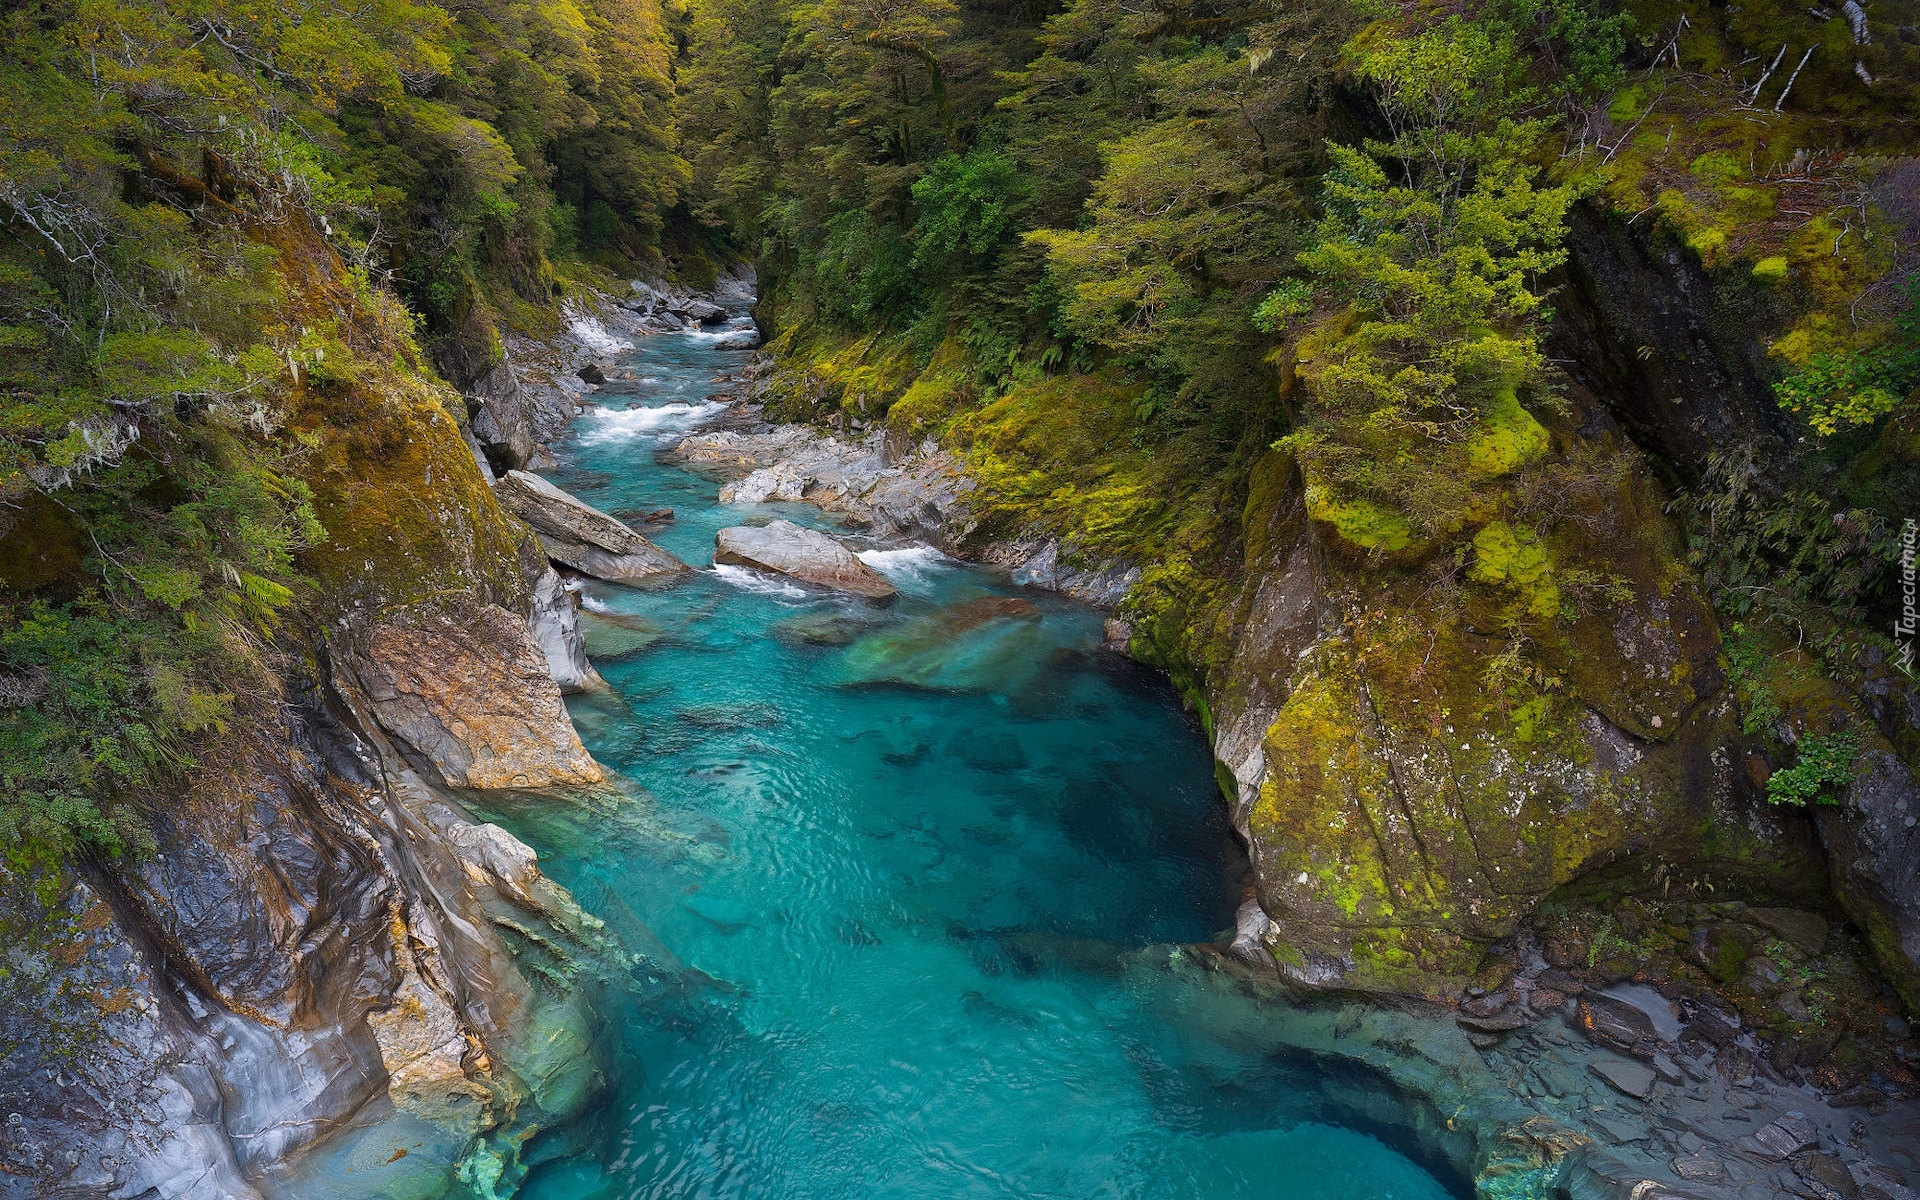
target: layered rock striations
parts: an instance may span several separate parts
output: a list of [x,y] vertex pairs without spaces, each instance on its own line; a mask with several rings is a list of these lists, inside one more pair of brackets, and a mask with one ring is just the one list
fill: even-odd
[[[466,817],[459,797],[473,789],[590,787],[606,778],[571,728],[560,689],[593,683],[571,603],[534,532],[495,501],[448,389],[396,372],[380,396],[323,396],[305,472],[327,538],[304,553],[317,589],[299,631],[283,635],[285,700],[256,710],[217,739],[173,799],[151,812],[151,854],[57,865],[25,856],[0,866],[0,921],[8,946],[0,993],[0,1196],[246,1198],[309,1194],[306,1179],[350,1172],[372,1195],[440,1196],[459,1180],[511,1186],[526,1139],[579,1117],[599,1087],[589,992],[624,956],[507,832]],[[316,241],[293,247],[305,270],[337,261]]]
[[515,470],[503,474],[493,485],[501,503],[533,528],[550,559],[589,575],[615,582],[636,583],[668,578],[690,568],[617,519],[584,503],[537,475]]

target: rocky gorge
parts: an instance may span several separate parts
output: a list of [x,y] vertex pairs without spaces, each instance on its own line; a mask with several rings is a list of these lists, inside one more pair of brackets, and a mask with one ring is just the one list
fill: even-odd
[[[1335,792],[1366,817],[1362,845],[1369,857],[1410,853],[1426,860],[1411,868],[1340,861],[1354,847],[1337,833],[1286,832],[1257,824],[1256,804],[1300,822],[1297,771],[1330,753],[1324,744],[1290,742],[1282,712],[1328,631],[1340,629],[1337,563],[1317,541],[1298,486],[1282,476],[1258,502],[1272,503],[1263,556],[1255,560],[1229,626],[1233,657],[1224,692],[1204,692],[1223,786],[1252,855],[1256,894],[1243,903],[1233,944],[1169,964],[1246,1003],[1240,1030],[1249,1041],[1371,1072],[1420,1098],[1413,1111],[1451,1111],[1444,1133],[1371,1097],[1345,1101],[1451,1165],[1482,1195],[1707,1195],[1904,1196],[1919,1110],[1910,1098],[1917,1043],[1892,994],[1866,940],[1814,913],[1833,909],[1813,828],[1747,804],[1710,733],[1669,797],[1683,807],[1669,817],[1631,795],[1573,795],[1581,820],[1520,806],[1504,833],[1454,806],[1477,767],[1455,758],[1430,799],[1376,791],[1433,753],[1370,742],[1339,750],[1341,770],[1382,774]],[[840,517],[857,538],[925,544],[1002,567],[1019,584],[1063,592],[1115,610],[1142,573],[1136,564],[1066,565],[1057,537],[982,538],[964,454],[875,430],[852,436],[760,421],[756,402],[780,387],[778,360],[758,358],[738,387],[743,402],[713,430],[680,438],[670,456],[728,479],[721,496],[730,502],[806,501]],[[1351,931],[1378,932],[1381,918],[1291,899],[1312,880],[1295,865],[1316,865],[1322,880],[1360,866],[1384,873],[1354,892],[1362,906],[1403,868],[1428,877],[1422,887],[1475,886],[1474,870],[1513,874],[1479,901],[1466,900],[1474,949],[1458,966],[1357,979]],[[1604,688],[1607,671],[1686,684],[1686,630],[1655,600],[1651,619],[1626,616],[1598,648],[1618,659],[1580,664]],[[1710,708],[1693,692],[1668,711],[1642,714],[1637,737],[1589,715],[1586,737],[1598,739],[1601,772],[1631,775],[1664,740],[1656,731]],[[1765,907],[1678,880],[1700,853],[1700,813],[1716,813],[1738,839],[1719,887],[1799,907]],[[1518,797],[1541,788],[1496,762],[1482,786]],[[1529,864],[1529,825],[1589,839],[1572,847],[1547,843]],[[1399,703],[1447,702],[1404,681],[1383,693]],[[1442,1002],[1437,1009],[1359,999],[1360,990]],[[1120,617],[1108,620],[1109,646],[1126,651],[1135,631]],[[1475,857],[1475,846],[1515,842],[1509,863]],[[1332,954],[1295,948],[1329,933],[1340,940]],[[1879,894],[1902,886],[1897,865]],[[1431,857],[1449,844],[1461,858]]]
[[583,1200],[617,1196],[1048,1196],[1907,1200],[1920,1190],[1920,699],[1913,681],[1912,537],[1920,490],[1920,37],[1903,5],[1585,0],[1359,4],[1344,0],[638,0],[94,5],[53,0],[0,13],[0,1199]]
[[[1479,1195],[1904,1197],[1919,1110],[1908,1098],[1916,1043],[1884,993],[1869,943],[1831,915],[1816,829],[1741,803],[1741,777],[1704,735],[1656,732],[1715,728],[1710,625],[1662,596],[1618,618],[1603,646],[1614,661],[1568,661],[1621,709],[1592,708],[1579,727],[1603,766],[1454,759],[1440,782],[1418,783],[1434,749],[1403,743],[1380,704],[1448,703],[1405,679],[1372,699],[1379,730],[1328,763],[1352,780],[1330,790],[1373,830],[1362,844],[1281,829],[1326,782],[1300,773],[1328,753],[1289,730],[1300,700],[1341,703],[1339,655],[1365,624],[1284,463],[1276,460],[1247,517],[1263,529],[1227,624],[1232,650],[1217,690],[1198,692],[1236,829],[1250,850],[1252,886],[1229,942],[1128,955],[1117,962],[1208,1038],[1309,1067],[1319,1111],[1382,1133]],[[303,1181],[378,1164],[384,1188],[507,1187],[526,1167],[513,1147],[576,1121],[601,1087],[593,999],[633,956],[542,873],[525,843],[467,815],[486,789],[540,790],[590,808],[609,781],[575,736],[559,693],[606,689],[581,640],[580,577],[655,587],[689,568],[629,525],[506,461],[547,462],[533,414],[590,411],[620,341],[674,332],[603,298],[560,342],[517,351],[550,367],[516,380],[512,427],[422,415],[419,436],[439,440],[424,469],[476,475],[437,518],[352,600],[284,730],[254,744],[230,769],[243,827],[171,820],[161,856],[133,879],[100,867],[16,893],[14,903],[66,936],[42,949],[52,989],[100,1011],[55,1029],[63,1064],[16,1081],[6,1180],[27,1194],[303,1195]],[[875,429],[853,434],[766,422],[761,410],[787,366],[764,353],[685,411],[694,430],[662,442],[662,457],[719,481],[723,505],[809,504],[843,524],[837,538],[780,520],[719,531],[714,558],[881,600],[894,586],[845,548],[931,546],[1108,610],[1106,652],[1155,656],[1125,604],[1141,564],[1086,564],[1056,537],[982,530],[965,452]],[[1361,905],[1406,902],[1406,853],[1424,857],[1426,903],[1471,914],[1465,923],[1410,922],[1440,950],[1397,975],[1354,948],[1393,924]],[[1559,778],[1582,813],[1584,843],[1548,842],[1532,861],[1527,828],[1567,831],[1568,817],[1527,805],[1496,818],[1455,807],[1467,786],[1513,796]],[[1703,811],[1728,824],[1719,877],[1685,874]],[[413,596],[405,568],[431,556],[468,590]],[[1358,870],[1382,873],[1351,907],[1313,897]],[[1433,852],[1514,841],[1509,860],[1433,858]],[[1533,882],[1474,895],[1476,870]],[[1402,782],[1380,813],[1372,771]]]

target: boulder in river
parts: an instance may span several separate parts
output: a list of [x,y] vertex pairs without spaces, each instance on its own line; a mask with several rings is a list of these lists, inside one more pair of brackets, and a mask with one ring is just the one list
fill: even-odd
[[780,574],[805,582],[881,601],[893,599],[897,591],[885,577],[861,561],[851,550],[830,535],[778,519],[767,525],[730,527],[716,534],[715,564],[747,566]]
[[690,299],[681,304],[674,305],[670,310],[677,315],[703,326],[722,324],[728,319],[728,313],[726,309],[714,303],[697,299]]
[[690,570],[686,565],[614,517],[583,502],[539,476],[516,470],[507,472],[493,484],[500,503],[532,526],[550,559],[594,577],[621,583],[636,583],[664,578]]

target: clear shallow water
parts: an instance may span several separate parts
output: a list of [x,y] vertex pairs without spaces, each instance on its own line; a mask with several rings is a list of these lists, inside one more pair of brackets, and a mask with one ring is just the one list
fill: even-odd
[[[547,870],[648,958],[610,1012],[610,1093],[579,1154],[535,1168],[523,1193],[534,1200],[625,1198],[1249,1197],[1436,1200],[1448,1193],[1407,1159],[1367,1135],[1315,1122],[1286,1070],[1182,1024],[1179,1001],[1122,956],[1145,945],[1210,939],[1231,924],[1239,868],[1201,739],[1161,680],[1098,647],[1099,615],[922,549],[868,554],[903,594],[881,609],[737,570],[708,571],[665,591],[593,587],[583,620],[613,696],[577,700],[573,712],[590,749],[652,796],[593,825],[529,812],[508,823],[540,850]],[[746,361],[708,335],[660,335],[616,361],[644,380],[610,385],[577,427],[559,482],[611,512],[677,511],[656,541],[705,568],[716,529],[774,513],[821,526],[827,519],[808,506],[718,507],[716,482],[653,461],[659,440],[709,416],[710,378]]]

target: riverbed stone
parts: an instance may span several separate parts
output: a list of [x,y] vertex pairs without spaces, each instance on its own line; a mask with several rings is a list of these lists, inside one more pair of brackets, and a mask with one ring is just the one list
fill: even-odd
[[1819,1143],[1818,1127],[1802,1113],[1792,1111],[1754,1133],[1751,1140],[1761,1154],[1774,1159],[1786,1159]]
[[548,556],[557,562],[597,578],[624,583],[638,583],[672,577],[690,570],[687,565],[614,517],[583,502],[542,477],[525,471],[509,470],[492,485],[501,504],[532,526]]
[[809,583],[880,601],[890,600],[898,594],[895,586],[832,536],[781,519],[762,526],[738,526],[720,530],[716,536],[715,563],[746,566],[783,575]]
[[1627,1060],[1600,1060],[1589,1064],[1589,1069],[1595,1076],[1625,1095],[1644,1100],[1651,1095],[1657,1077],[1652,1068],[1640,1062]]
[[1647,1014],[1628,1002],[1588,991],[1578,999],[1577,1024],[1590,1037],[1601,1044],[1632,1052],[1652,1041],[1656,1035],[1652,1021]]
[[1677,1157],[1671,1161],[1674,1173],[1684,1180],[1697,1183],[1716,1183],[1725,1179],[1725,1168],[1718,1159],[1701,1154],[1690,1154]]
[[1907,1184],[1906,1178],[1893,1169],[1881,1163],[1869,1160],[1864,1160],[1850,1164],[1849,1175],[1859,1189],[1861,1200],[1913,1200],[1916,1194]]

